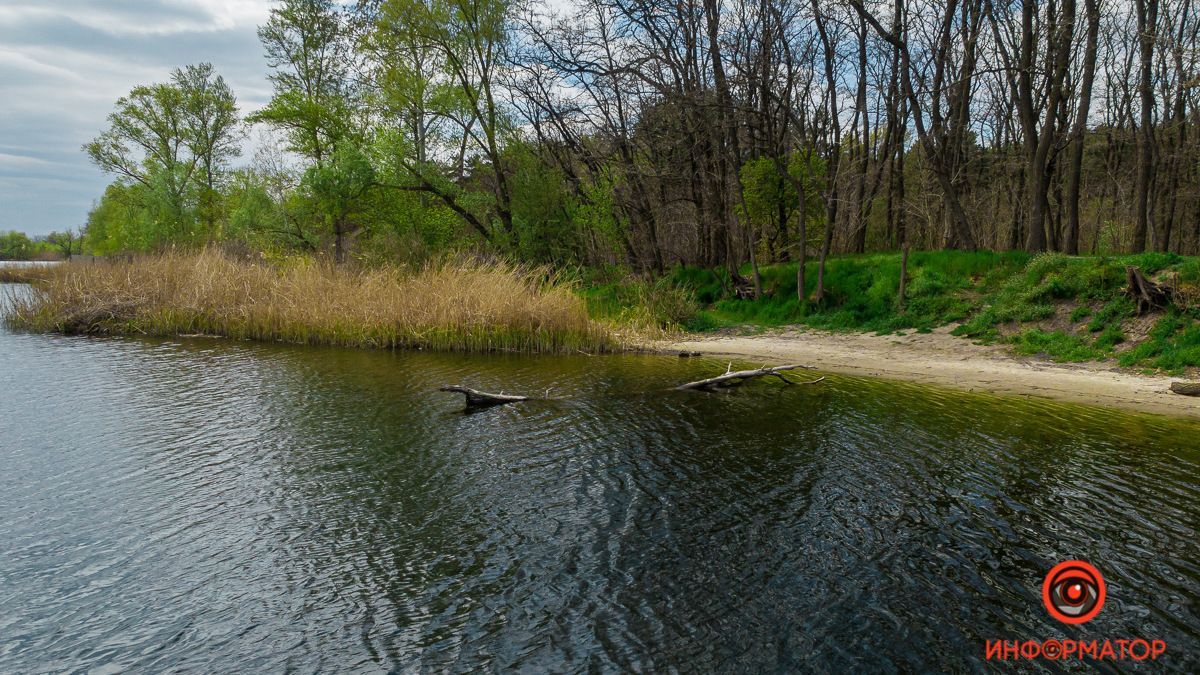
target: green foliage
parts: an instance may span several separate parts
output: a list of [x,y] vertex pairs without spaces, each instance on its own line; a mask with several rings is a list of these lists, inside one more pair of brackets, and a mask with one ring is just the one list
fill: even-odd
[[790,181],[779,173],[775,159],[767,156],[745,162],[741,168],[740,175],[745,205],[746,214],[750,221],[763,225],[774,223],[781,209],[788,217],[798,206],[799,196],[797,191]]
[[190,190],[214,191],[217,177],[227,162],[240,153],[236,99],[228,86],[209,64],[203,63],[174,70],[170,82],[138,86],[117,101],[114,111],[108,116],[109,128],[83,148],[95,164],[105,171],[121,178],[164,191],[165,197],[181,210]]
[[128,251],[147,251],[160,248],[170,243],[185,244],[193,242],[196,238],[198,220],[194,212],[180,207],[161,189],[139,183],[127,184],[116,182],[107,188],[99,203],[90,212],[85,233],[85,245],[96,255],[106,255]]
[[799,182],[804,192],[805,219],[809,243],[819,241],[824,222],[825,212],[821,193],[825,170],[824,162],[816,152],[800,153],[796,152],[785,160],[787,176],[781,175],[779,163],[776,158],[764,157],[748,161],[741,167],[740,174],[742,189],[742,216],[755,225],[783,235],[782,239],[790,244],[787,234],[800,206],[800,193],[795,186]]
[[274,95],[268,104],[248,119],[253,122],[262,122],[285,131],[292,151],[319,163],[333,153],[335,146],[354,134],[353,114],[357,93],[351,84],[350,69],[354,59],[351,49],[351,31],[334,0],[285,0],[272,8],[268,22],[259,28],[258,35],[264,47],[271,71],[268,77],[274,88]]
[[570,217],[575,207],[564,174],[535,155],[531,147],[523,143],[512,143],[506,151],[505,159],[513,174],[510,184],[517,254],[520,259],[540,263],[551,263],[559,266],[582,263],[581,252],[583,245],[579,224]]
[[1126,296],[1122,295],[1112,299],[1104,305],[1088,325],[1088,331],[1097,332],[1108,330],[1114,326],[1119,326],[1123,320],[1133,315],[1136,308],[1134,302]]
[[613,171],[606,167],[597,173],[592,180],[580,185],[581,196],[569,204],[571,219],[578,226],[581,236],[587,236],[604,245],[614,247],[618,246],[627,226],[619,213],[615,195],[621,186]]
[[300,189],[309,196],[320,211],[332,219],[346,219],[360,212],[364,207],[362,199],[376,184],[374,167],[359,147],[351,143],[344,143],[336,147],[326,162],[310,166],[302,178]]
[[[983,299],[984,308],[957,329],[956,334],[972,337],[991,338],[996,336],[998,326],[1005,324],[1038,321],[1054,316],[1057,303],[1068,300],[1087,301],[1113,299],[1124,283],[1123,267],[1115,261],[1104,258],[1073,258],[1059,254],[1043,254],[1032,258],[1021,274],[1014,274],[997,289]],[[1114,312],[1119,308],[1115,307],[1107,311]]]
[[24,233],[15,231],[0,232],[0,260],[27,260],[31,257],[35,250],[34,242]]
[[89,217],[85,238],[96,252],[143,251],[168,243],[187,243],[221,236],[215,229],[223,211],[220,188],[229,161],[240,153],[240,127],[235,96],[210,64],[204,63],[173,70],[171,81],[134,87],[127,96],[120,98],[108,118],[109,128],[82,148],[99,168],[118,177]]
[[[796,291],[796,264],[767,266],[761,269],[765,297],[753,301],[727,299],[728,282],[725,275],[697,269],[678,269],[672,275],[673,280],[691,285],[699,302],[712,306],[704,313],[706,324],[714,327],[747,323],[773,325],[796,323],[833,329],[857,329],[886,332],[904,329],[928,329],[964,318],[974,306],[967,294],[977,280],[989,274],[1010,274],[1024,263],[1028,256],[1018,253],[1000,254],[983,252],[975,253],[947,251],[932,253],[912,253],[909,262],[909,278],[904,308],[897,306],[901,256],[895,253],[860,256],[835,256],[828,261],[826,273],[827,296],[820,305],[799,302]],[[806,295],[811,294],[816,284],[816,265],[810,265],[806,280]]]
[[1064,362],[1082,362],[1101,358],[1106,354],[1105,350],[1092,345],[1086,339],[1059,331],[1048,332],[1038,329],[1028,329],[1014,336],[1010,340],[1016,352],[1020,354],[1041,356]]
[[1134,348],[1120,355],[1117,362],[1122,366],[1130,367],[1141,365],[1148,365],[1168,372],[1179,373],[1185,368],[1200,366],[1200,321],[1194,316],[1173,310],[1158,321],[1146,340]]
[[69,258],[73,255],[80,252],[80,246],[81,242],[78,234],[74,231],[70,230],[60,232],[55,231],[46,236],[44,240],[45,245],[64,258]]
[[673,330],[690,325],[697,316],[698,307],[693,291],[666,278],[661,278],[655,281],[633,280],[587,287],[583,292],[590,316],[623,324]]

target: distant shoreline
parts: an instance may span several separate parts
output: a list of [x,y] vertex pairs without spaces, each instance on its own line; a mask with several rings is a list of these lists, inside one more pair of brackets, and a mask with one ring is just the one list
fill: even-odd
[[759,335],[741,336],[689,337],[668,346],[673,350],[700,352],[708,356],[730,356],[809,365],[826,372],[907,381],[1002,395],[1036,396],[1067,402],[1196,419],[1200,419],[1200,399],[1170,393],[1170,382],[1188,379],[1132,373],[1102,362],[1064,364],[1012,356],[1004,346],[975,344],[970,340],[950,335],[951,326],[928,333],[911,333],[904,335],[878,335],[866,333],[835,333],[812,329],[790,328]]
[[14,283],[19,284],[30,283],[48,278],[61,263],[60,261],[0,261],[0,283]]
[[20,269],[50,267],[62,264],[67,261],[61,260],[30,261],[22,260],[0,260],[0,268]]

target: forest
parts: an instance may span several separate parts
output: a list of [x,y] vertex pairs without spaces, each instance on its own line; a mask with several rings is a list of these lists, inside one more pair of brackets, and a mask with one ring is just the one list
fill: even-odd
[[762,294],[760,265],[798,262],[799,289],[815,264],[817,301],[823,293],[824,262],[830,255],[913,248],[1077,253],[1200,252],[1200,141],[1197,137],[1200,10],[1189,0],[1025,0],[900,0],[896,2],[789,0],[579,0],[551,5],[503,0],[283,0],[258,30],[274,95],[265,107],[243,115],[235,94],[210,64],[184,65],[163,82],[140,85],[116,102],[105,129],[82,149],[114,179],[87,218],[81,250],[99,255],[211,244],[270,257],[302,252],[342,262],[407,262],[466,250],[518,261],[660,276],[678,265],[725,269],[743,294]]

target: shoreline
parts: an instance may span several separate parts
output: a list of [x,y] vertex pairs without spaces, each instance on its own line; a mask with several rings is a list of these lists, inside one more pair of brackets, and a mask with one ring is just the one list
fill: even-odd
[[692,337],[667,344],[670,350],[702,352],[704,356],[729,356],[805,364],[824,372],[914,382],[968,391],[1011,396],[1032,396],[1073,403],[1200,420],[1200,398],[1170,393],[1170,382],[1187,379],[1131,373],[1107,363],[1058,363],[1011,355],[1003,345],[981,345],[950,335],[951,325],[924,334],[878,335],[867,333],[835,333],[799,327],[786,328],[759,335]]

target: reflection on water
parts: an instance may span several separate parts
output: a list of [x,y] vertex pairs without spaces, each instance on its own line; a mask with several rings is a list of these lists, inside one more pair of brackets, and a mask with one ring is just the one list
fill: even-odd
[[47,267],[62,264],[62,261],[14,261],[0,260],[0,268],[6,267],[15,268],[40,267]]
[[[675,393],[671,385],[724,370],[725,363],[655,357],[481,357],[300,348],[213,341],[104,340],[0,333],[0,671],[127,670],[353,671],[514,669],[543,670],[956,670],[982,668],[985,639],[1147,637],[1167,640],[1169,654],[1158,665],[1186,672],[1200,666],[1198,424],[1094,409],[988,397],[836,376],[810,388],[760,381],[731,394]],[[1096,620],[1078,628],[1056,623],[1040,605],[1040,579],[1053,564],[1070,557],[1093,561],[1108,581],[1108,602]],[[433,391],[446,382],[556,397],[464,415],[460,397]]]

